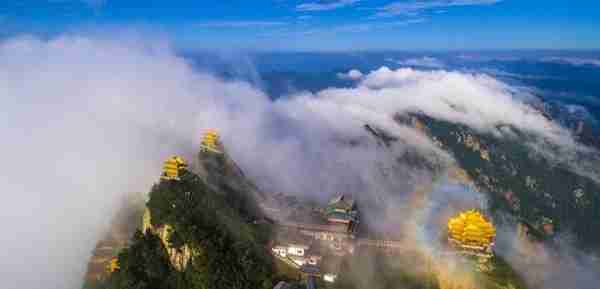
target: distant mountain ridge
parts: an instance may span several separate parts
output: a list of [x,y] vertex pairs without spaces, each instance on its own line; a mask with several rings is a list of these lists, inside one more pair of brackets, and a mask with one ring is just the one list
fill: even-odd
[[599,249],[600,240],[600,184],[584,176],[580,176],[567,168],[550,162],[523,143],[523,138],[500,138],[476,131],[466,126],[435,119],[422,114],[413,114],[406,118],[398,117],[396,121],[413,126],[417,122],[423,131],[453,155],[459,166],[465,170],[478,188],[489,198],[491,210],[501,212],[508,212],[532,228],[535,236],[540,239],[551,240],[558,232],[573,233],[582,248]]

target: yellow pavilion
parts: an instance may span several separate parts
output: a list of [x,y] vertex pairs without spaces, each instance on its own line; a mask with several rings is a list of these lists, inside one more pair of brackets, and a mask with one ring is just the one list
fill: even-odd
[[459,214],[448,221],[448,238],[449,244],[459,249],[463,252],[468,254],[482,256],[491,256],[496,234],[495,226],[489,221],[477,210],[469,210]]
[[183,169],[187,168],[187,164],[183,158],[179,156],[173,156],[165,161],[163,167],[163,173],[161,177],[162,180],[179,180],[180,170]]
[[120,269],[119,263],[118,262],[118,258],[116,257],[112,257],[110,261],[106,268],[106,270],[108,273],[112,273],[119,269]]
[[222,153],[219,149],[219,136],[216,130],[212,129],[208,129],[204,134],[203,138],[202,139],[200,147],[202,152],[207,152]]

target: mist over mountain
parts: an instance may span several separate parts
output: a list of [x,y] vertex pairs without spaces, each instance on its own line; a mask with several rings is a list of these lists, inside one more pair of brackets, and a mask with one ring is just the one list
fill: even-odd
[[[442,226],[445,217],[469,207],[479,207],[493,215],[501,233],[498,252],[532,288],[553,288],[559,271],[566,285],[574,281],[578,288],[594,288],[598,277],[596,256],[600,215],[597,133],[599,73],[595,54],[573,52],[455,53],[434,54],[387,52],[368,53],[206,54],[177,53],[168,43],[70,35],[45,40],[32,37],[11,38],[0,43],[0,107],[4,121],[0,125],[5,142],[2,158],[8,164],[0,169],[0,189],[11,197],[0,208],[4,232],[0,243],[7,253],[0,266],[2,280],[11,280],[6,288],[79,288],[93,247],[107,229],[118,202],[128,192],[148,192],[158,181],[162,161],[174,153],[195,160],[202,133],[209,127],[218,130],[228,154],[260,192],[280,192],[323,202],[338,192],[353,193],[358,201],[379,208],[363,219],[376,233],[402,232],[410,249],[434,255],[438,240],[430,229]],[[517,245],[531,240],[516,239],[517,222],[525,224],[543,257],[526,263]],[[206,191],[217,199],[223,192],[192,179],[190,185],[194,192]],[[449,174],[462,169],[470,180],[463,186],[452,186]],[[244,222],[243,214],[218,201],[233,223]],[[136,236],[139,251],[158,242],[153,238]],[[188,217],[175,210],[169,217],[187,222]],[[231,230],[218,228],[219,235],[234,239]],[[182,188],[158,185],[165,192],[177,192]],[[553,222],[552,232],[544,231],[549,219]],[[191,235],[195,246],[206,245]],[[258,252],[249,260],[263,260]]]

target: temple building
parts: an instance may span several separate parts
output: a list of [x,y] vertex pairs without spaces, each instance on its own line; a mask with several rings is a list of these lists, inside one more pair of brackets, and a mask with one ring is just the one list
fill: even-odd
[[455,248],[464,254],[476,256],[484,258],[489,258],[493,256],[493,248],[496,234],[496,230],[493,224],[486,219],[478,210],[469,210],[459,214],[448,221],[448,239],[449,245]]
[[274,245],[271,249],[274,255],[285,262],[297,268],[307,264],[312,265],[318,265],[322,259],[322,255],[316,242],[311,238],[305,235],[299,234],[292,232],[278,232]]
[[179,156],[173,156],[165,161],[163,167],[163,172],[161,176],[161,180],[178,180],[180,175],[180,170],[183,169],[187,168],[187,164],[183,158]]
[[[354,242],[357,226],[359,222],[358,215],[354,200],[340,193],[336,197],[329,201],[326,207],[309,209],[293,202],[283,202],[278,206],[272,202],[265,202],[261,205],[281,228],[281,230],[291,231],[306,236],[315,241],[323,247],[329,248],[332,253],[339,255],[352,254],[354,251]],[[271,207],[280,207],[277,210]]]
[[219,136],[216,130],[212,129],[210,129],[205,132],[201,142],[200,148],[202,152],[211,152],[221,154],[222,152],[219,148],[220,141],[219,140]]
[[111,259],[109,263],[106,268],[106,270],[108,273],[112,273],[119,269],[120,269],[119,262],[118,264],[118,259],[116,256],[112,258]]
[[353,199],[349,198],[342,194],[341,194],[330,200],[326,209],[326,215],[328,223],[337,224],[343,224],[347,226],[348,231],[352,230],[351,226],[355,226],[358,222],[358,213],[356,209],[355,203]]

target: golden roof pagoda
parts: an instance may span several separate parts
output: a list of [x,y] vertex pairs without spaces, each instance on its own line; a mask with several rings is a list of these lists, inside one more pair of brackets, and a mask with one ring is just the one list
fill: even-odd
[[165,161],[163,167],[163,173],[161,177],[162,180],[175,180],[179,179],[179,171],[187,167],[187,164],[183,158],[179,156],[173,156]]
[[491,253],[491,248],[493,245],[496,234],[496,230],[493,224],[487,220],[478,210],[469,210],[459,214],[448,221],[448,239],[451,244],[465,250],[471,250]]
[[219,136],[216,130],[212,129],[208,129],[204,134],[200,147],[202,152],[207,152],[222,153],[219,149],[218,145],[219,143]]
[[119,269],[120,269],[119,263],[118,262],[118,258],[116,257],[112,257],[110,261],[106,268],[106,270],[108,273],[112,273]]

